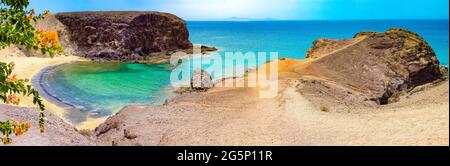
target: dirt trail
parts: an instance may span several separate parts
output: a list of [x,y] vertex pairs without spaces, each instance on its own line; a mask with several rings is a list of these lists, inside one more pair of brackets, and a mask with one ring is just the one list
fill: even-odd
[[367,38],[367,36],[359,36],[359,37],[352,39],[352,41],[348,44],[338,49],[336,49],[332,51],[322,55],[321,56],[320,54],[318,58],[309,59],[309,60],[314,61],[318,61],[323,58],[336,53],[346,49],[357,44],[361,42]]

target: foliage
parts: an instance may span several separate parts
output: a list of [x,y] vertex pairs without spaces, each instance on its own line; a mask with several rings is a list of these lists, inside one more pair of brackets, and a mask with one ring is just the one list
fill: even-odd
[[[40,50],[44,54],[49,54],[52,58],[56,52],[62,52],[62,48],[58,43],[58,37],[56,32],[46,32],[43,30],[36,30],[32,24],[34,22],[49,14],[48,10],[44,14],[35,15],[35,9],[28,9],[29,4],[29,0],[0,0],[0,49],[4,48],[11,45],[20,45],[30,49]],[[19,94],[27,96],[33,96],[33,103],[39,107],[39,123],[40,131],[44,133],[44,127],[45,117],[44,112],[45,108],[40,97],[38,92],[29,85],[25,84],[30,80],[26,79],[18,79],[16,75],[11,75],[14,68],[14,63],[8,63],[0,62],[0,100],[7,104],[13,104],[18,105],[20,102]],[[17,136],[21,135],[30,128],[30,124],[26,123],[7,120],[8,121],[0,122],[0,132],[5,136],[1,139],[4,144],[11,143],[10,135],[14,133]]]
[[25,123],[22,121],[19,122],[15,121],[11,122],[8,120],[9,121],[1,122],[0,123],[0,132],[1,132],[6,136],[0,139],[5,144],[9,144],[13,141],[12,140],[9,136],[13,133],[13,130],[16,136],[19,136],[28,131],[29,128],[31,127],[29,123]]
[[37,50],[41,50],[42,54],[48,53],[52,58],[56,52],[62,52],[62,47],[58,44],[58,40],[56,32],[45,32],[42,30],[36,30],[32,24],[33,21],[44,18],[49,12],[47,11],[44,13],[35,16],[35,9],[28,10],[27,8],[29,4],[29,0],[1,0],[0,5],[0,22],[1,26],[0,33],[0,49],[10,45],[15,44],[24,46],[28,49],[32,48]]

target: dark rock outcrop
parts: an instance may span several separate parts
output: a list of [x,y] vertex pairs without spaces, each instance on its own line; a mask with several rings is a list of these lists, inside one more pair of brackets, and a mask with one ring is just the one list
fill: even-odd
[[118,60],[142,60],[149,56],[156,56],[156,53],[163,53],[172,52],[189,49],[192,45],[188,38],[189,36],[185,21],[172,14],[155,12],[119,11],[112,12],[79,12],[59,13],[54,16],[66,27],[71,41],[76,44],[75,54],[81,56],[95,59]]
[[387,104],[390,98],[400,91],[413,88],[420,85],[442,79],[439,63],[433,50],[423,38],[412,32],[401,29],[391,29],[383,33],[371,32],[365,32],[357,33],[353,39],[349,40],[342,40],[320,39],[314,42],[314,46],[308,52],[308,57],[311,62],[311,64],[301,69],[300,73],[307,75],[311,75],[323,78],[335,85],[340,85],[346,89],[341,91],[349,94],[336,96],[353,96],[357,93],[363,99],[367,101],[374,101],[379,104]]

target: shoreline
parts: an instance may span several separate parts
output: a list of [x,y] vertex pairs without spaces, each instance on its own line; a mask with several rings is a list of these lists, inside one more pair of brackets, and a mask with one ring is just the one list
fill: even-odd
[[64,65],[75,63],[81,61],[71,61],[73,62],[68,62],[52,66],[49,66],[40,70],[31,80],[31,83],[34,88],[39,91],[42,98],[58,107],[63,110],[63,114],[60,117],[66,121],[68,121],[74,127],[78,129],[94,129],[104,121],[108,117],[96,118],[90,118],[87,114],[89,113],[84,112],[77,108],[77,106],[65,101],[51,93],[48,90],[49,87],[46,87],[45,82],[46,76],[47,78],[48,73]]
[[49,66],[41,70],[36,74],[35,74],[31,80],[31,82],[34,88],[39,91],[45,93],[40,93],[41,96],[45,98],[51,102],[57,103],[60,107],[66,108],[68,107],[75,108],[77,107],[69,103],[65,102],[57,97],[48,92],[47,88],[44,87],[44,83],[43,81],[44,77],[46,77],[48,73],[55,69],[67,64],[73,63],[75,62],[70,62],[68,63],[64,63],[52,66]]
[[[52,88],[48,85],[46,85],[46,79],[49,73],[61,67],[73,63],[80,62],[82,61],[73,61],[71,62],[63,63],[56,65],[46,67],[42,69],[36,74],[35,74],[31,80],[33,87],[40,92],[41,97],[45,98],[49,102],[57,106],[63,110],[62,118],[67,121],[76,128],[81,130],[85,129],[89,130],[93,130],[97,127],[101,125],[108,118],[115,115],[118,112],[126,107],[134,105],[147,105],[150,103],[133,104],[129,104],[119,109],[113,114],[108,116],[102,117],[97,118],[89,116],[89,112],[85,112],[79,109],[79,105],[75,105],[70,103],[55,95],[48,91],[49,88]],[[165,97],[157,105],[163,105],[166,101],[176,97],[178,94],[174,93],[175,89],[169,85],[159,90],[165,93]],[[112,63],[132,63],[130,62],[118,62],[112,61]],[[142,64],[141,62],[136,64]],[[95,60],[91,62],[96,62]]]
[[[289,144],[296,145],[301,144],[307,145],[311,144],[326,145],[334,141],[315,135],[323,132],[324,131],[329,131],[325,128],[321,128],[331,124],[336,125],[335,129],[342,130],[339,126],[343,125],[347,128],[344,132],[367,133],[360,131],[360,128],[351,125],[358,125],[361,121],[360,118],[365,119],[371,123],[364,124],[371,131],[375,133],[376,138],[372,138],[374,135],[367,134],[363,134],[361,139],[357,139],[353,141],[348,142],[349,138],[343,137],[346,135],[342,135],[335,143],[341,144],[344,143],[350,145],[423,145],[427,144],[434,145],[448,145],[448,141],[444,141],[448,136],[440,134],[442,129],[441,125],[448,124],[448,121],[441,119],[449,116],[448,113],[442,113],[442,110],[446,110],[445,105],[448,106],[448,102],[440,103],[442,102],[434,103],[428,103],[426,102],[432,99],[416,99],[416,97],[410,98],[414,100],[409,101],[409,100],[395,104],[386,106],[379,108],[362,108],[356,109],[349,113],[341,112],[321,112],[309,101],[305,100],[304,96],[293,93],[292,87],[288,87],[287,89],[282,90],[284,100],[266,101],[268,100],[256,100],[252,97],[253,91],[249,88],[241,89],[249,92],[242,93],[241,90],[235,88],[227,89],[214,88],[204,94],[211,97],[205,97],[214,104],[214,109],[211,110],[210,106],[204,106],[205,102],[203,98],[203,94],[195,93],[191,93],[184,95],[178,95],[171,100],[170,100],[168,104],[170,108],[172,107],[177,108],[179,103],[181,107],[185,107],[183,103],[187,104],[194,109],[190,110],[187,108],[181,108],[181,112],[176,110],[170,111],[171,116],[168,116],[166,110],[159,110],[159,106],[155,107],[150,105],[129,105],[113,116],[106,117],[105,119],[97,119],[97,121],[90,120],[90,122],[78,125],[68,124],[80,131],[80,129],[94,129],[100,124],[104,125],[105,123],[114,122],[114,119],[125,120],[130,124],[131,120],[125,117],[128,114],[144,113],[140,111],[146,111],[145,116],[156,118],[156,122],[151,122],[147,122],[144,124],[149,125],[160,129],[154,131],[158,131],[160,130],[170,132],[170,133],[178,131],[174,127],[174,131],[172,131],[171,127],[161,126],[157,122],[158,121],[171,117],[175,119],[179,116],[188,116],[181,119],[192,121],[188,119],[196,120],[194,124],[200,123],[199,125],[204,125],[215,122],[219,124],[228,124],[227,126],[234,128],[241,125],[233,125],[233,123],[237,123],[231,118],[240,115],[246,115],[242,118],[236,119],[238,124],[244,125],[245,119],[252,119],[257,122],[242,126],[244,128],[237,131],[237,134],[232,134],[229,136],[225,129],[220,127],[221,126],[214,125],[205,129],[200,129],[200,131],[191,131],[194,135],[199,132],[210,132],[225,136],[229,141],[223,142],[214,139],[212,142],[199,143],[196,141],[189,139],[183,139],[177,135],[164,142],[154,145],[182,145],[186,144],[193,145],[213,145],[217,144],[222,145],[242,145],[246,144],[257,145],[284,145]],[[267,137],[264,133],[268,132],[273,130],[264,130],[260,131],[256,126],[266,124],[259,120],[261,116],[267,118],[274,120],[278,126],[268,126],[281,131],[270,134],[276,137],[280,135],[286,136],[294,140],[289,141],[285,139],[279,140],[273,143],[266,142]],[[317,117],[319,121],[324,120],[322,121],[328,125],[314,127],[314,126],[303,128],[302,130],[313,132],[307,136],[316,137],[320,140],[313,141],[311,140],[298,140],[299,136],[298,134],[287,134],[292,130],[297,130],[296,126],[299,122],[315,124]],[[234,136],[243,136],[244,130],[256,130],[258,132],[249,136],[257,140],[245,143],[231,138]],[[65,62],[52,65],[42,68],[34,75],[32,80],[36,81],[39,76],[49,70],[56,68],[61,65],[74,62]],[[231,107],[226,105],[222,105],[225,98],[219,97],[223,95],[241,96],[245,101],[236,101],[232,99],[225,99],[228,101],[236,103]],[[109,138],[111,133],[108,132],[108,134],[95,136],[95,140],[100,145],[109,145],[111,138]],[[415,137],[409,136],[404,139],[399,139],[393,135],[397,135],[401,137],[410,132],[418,132],[418,136],[422,139],[415,141]],[[426,90],[414,95],[418,97],[423,98],[422,93],[429,94],[434,94],[433,91]],[[424,130],[427,126],[433,126],[440,129],[435,132]],[[293,110],[286,108],[300,107],[304,107],[305,110],[298,112],[293,112]],[[388,129],[392,129],[398,132],[387,132],[386,134],[393,136],[386,138],[377,135],[383,135]],[[402,120],[403,127],[397,125],[397,121],[405,117],[410,117],[410,120]],[[250,107],[245,107],[242,102],[246,103],[249,102],[253,103],[257,106],[256,108]],[[213,118],[207,121],[209,122],[196,121],[197,117]],[[132,145],[135,143],[122,140],[119,144],[123,145]],[[416,115],[424,116],[426,118],[421,118],[420,123],[416,123]],[[148,139],[152,140],[156,139],[159,140],[159,136],[163,133],[155,132],[157,138],[149,137]],[[415,102],[426,103],[424,106],[418,105],[410,105],[411,102]],[[432,140],[426,140],[421,137],[427,138],[431,134],[438,134],[434,137],[430,138]],[[278,116],[287,117],[291,118],[281,118],[289,121],[284,121],[276,120]],[[268,108],[281,109],[281,110],[273,112],[267,110]],[[140,142],[146,142],[141,139],[147,139],[147,137],[138,137]],[[293,104],[287,101],[301,101],[301,103]],[[436,123],[427,121],[434,118],[438,120]],[[446,87],[448,84],[448,79],[444,85],[437,85],[440,87]],[[182,124],[173,121],[169,121],[177,126]],[[225,111],[212,111],[216,108],[223,109]],[[407,126],[412,129],[405,131],[401,131]],[[440,88],[440,90],[445,89],[447,90],[447,92],[440,92],[448,95],[448,89],[444,88]],[[190,125],[186,125],[180,129],[188,129]],[[220,132],[215,132],[215,127],[219,127]],[[283,126],[293,126],[288,128],[280,129]],[[53,102],[47,98],[43,98],[47,102]],[[64,122],[66,119],[58,115]],[[379,124],[383,124],[387,123],[386,125],[382,125],[383,127],[378,126]],[[281,104],[284,107],[277,107]],[[149,143],[143,143],[143,145],[147,145]],[[204,138],[209,140],[210,137]],[[363,143],[362,140],[368,141]],[[22,57],[26,59],[30,57]],[[430,111],[429,107],[433,107]],[[195,103],[188,104],[188,103],[193,102]],[[43,59],[49,59],[48,57]],[[409,110],[413,108],[413,111]],[[334,118],[330,118],[331,115]],[[382,138],[382,140],[377,140]],[[420,129],[420,132],[417,131]]]

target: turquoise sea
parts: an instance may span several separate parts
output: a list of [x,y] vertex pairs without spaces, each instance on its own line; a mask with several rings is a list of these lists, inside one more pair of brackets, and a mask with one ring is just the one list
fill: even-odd
[[[415,32],[422,36],[433,47],[441,64],[448,65],[449,61],[449,20],[381,20],[379,21],[267,21],[215,22],[193,21],[187,23],[190,34],[190,40],[195,44],[202,44],[219,48],[219,56],[223,56],[226,51],[237,52],[278,52],[279,57],[285,57],[303,59],[307,50],[315,39],[322,38],[351,38],[356,33],[362,31],[384,31],[390,28],[404,28]],[[144,104],[161,104],[169,94],[170,71],[166,70],[167,65],[124,64],[116,63],[75,63],[62,66],[50,73],[46,82],[50,93],[64,101],[86,112],[94,112],[103,116],[111,115],[127,105],[135,103]],[[260,64],[265,62],[257,62]]]

